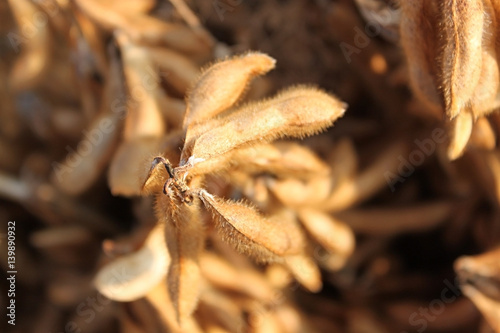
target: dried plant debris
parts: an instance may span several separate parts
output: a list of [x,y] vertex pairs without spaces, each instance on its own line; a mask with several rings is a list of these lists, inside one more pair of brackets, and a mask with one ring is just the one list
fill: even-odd
[[[187,128],[185,144],[181,152],[180,163],[176,168],[164,157],[155,157],[143,186],[145,192],[155,194],[157,217],[165,229],[167,244],[172,260],[168,276],[169,291],[180,323],[187,319],[195,308],[197,299],[197,287],[200,282],[198,260],[204,242],[206,226],[202,223],[199,208],[201,202],[213,214],[213,222],[224,240],[233,246],[237,251],[254,257],[260,261],[274,261],[290,257],[289,261],[295,263],[294,255],[304,253],[303,234],[292,215],[288,218],[278,213],[268,217],[263,216],[254,208],[242,202],[226,201],[211,194],[201,187],[206,172],[219,172],[227,168],[223,162],[230,163],[230,159],[221,158],[235,150],[260,142],[270,141],[282,137],[303,137],[325,129],[344,113],[346,105],[330,95],[309,87],[297,87],[261,103],[251,103],[235,108],[231,108],[253,75],[263,72],[261,62],[266,63],[267,68],[274,66],[274,60],[265,54],[249,53],[214,64],[203,73],[189,94],[186,116],[183,126]],[[205,167],[203,174],[199,171],[192,176],[189,172],[206,163],[212,166],[209,170]],[[222,78],[231,83],[228,87],[223,85]],[[209,114],[204,114],[205,108]]]
[[462,155],[471,134],[471,130],[475,121],[495,110],[498,105],[499,74],[497,54],[497,22],[498,4],[494,1],[445,1],[438,3],[430,1],[412,2],[401,2],[402,11],[401,24],[401,40],[408,62],[411,85],[419,99],[436,112],[442,112],[449,123],[451,136],[448,151],[449,158],[453,160]]
[[[499,0],[402,1],[382,0],[311,1],[151,0],[9,0],[0,3],[0,30],[5,37],[0,45],[0,221],[15,221],[16,326],[5,320],[0,323],[1,332],[321,332],[361,332],[500,332],[500,153],[496,144],[500,131],[498,45]],[[0,263],[4,278],[11,276],[11,253],[1,250]],[[12,233],[7,227],[0,232],[0,245],[8,247]],[[11,298],[4,287],[0,305],[7,307]]]

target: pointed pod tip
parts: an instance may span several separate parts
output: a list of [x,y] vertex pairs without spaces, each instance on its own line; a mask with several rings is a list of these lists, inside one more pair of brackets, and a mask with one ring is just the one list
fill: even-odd
[[252,51],[245,54],[240,58],[243,59],[251,61],[254,65],[258,63],[259,64],[258,68],[258,72],[260,73],[264,73],[274,68],[276,64],[277,60],[272,57],[264,53],[257,51]]
[[454,161],[461,157],[463,155],[465,148],[465,147],[460,149],[453,147],[449,147],[447,151],[447,156],[449,160],[450,161]]

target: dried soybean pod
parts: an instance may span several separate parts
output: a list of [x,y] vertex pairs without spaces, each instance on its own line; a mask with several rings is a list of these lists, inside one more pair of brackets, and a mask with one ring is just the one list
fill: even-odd
[[332,171],[332,177],[335,183],[338,184],[348,179],[352,179],[356,174],[358,170],[358,165],[359,163],[357,153],[353,141],[347,138],[341,138],[338,142],[334,148],[332,149],[331,154],[328,159],[328,163]]
[[480,117],[488,114],[495,110],[498,106],[496,100],[499,87],[499,80],[500,76],[499,71],[498,62],[495,55],[485,51],[483,53],[482,67],[480,80],[474,92],[470,102],[472,106],[472,111],[476,119]]
[[249,53],[216,63],[203,72],[197,82],[188,95],[186,115],[184,122],[184,129],[192,125],[214,117],[221,112],[229,108],[236,103],[244,92],[253,77],[264,74],[274,68],[276,60],[265,54],[257,52],[249,52]]
[[276,292],[262,274],[256,270],[248,267],[236,267],[223,258],[209,252],[205,252],[200,258],[200,266],[203,276],[214,286],[220,289],[231,290],[264,302],[272,302]]
[[141,13],[119,10],[117,10],[112,6],[116,4],[108,4],[101,1],[91,0],[76,0],[77,6],[103,28],[110,31],[114,31],[119,30],[128,35],[134,42],[139,44],[156,45],[161,44],[189,54],[200,55],[206,55],[209,51],[211,46],[204,43],[200,43],[198,36],[187,27],[179,24],[163,21],[151,16]]
[[125,77],[132,102],[128,107],[123,136],[126,141],[146,136],[159,137],[165,133],[165,126],[160,109],[160,99],[164,93],[159,85],[160,80],[157,72],[153,70],[154,67],[147,50],[134,44],[125,34],[117,32],[115,35],[121,50],[123,60]]
[[205,235],[203,223],[200,214],[198,202],[190,206],[181,202],[177,198],[172,198],[160,192],[157,196],[156,212],[160,223],[163,225],[167,247],[171,258],[171,262],[168,273],[167,278],[169,293],[172,300],[178,321],[180,326],[189,319],[197,304],[201,285],[201,277],[198,259],[204,246]]
[[440,2],[440,11],[443,18],[441,21],[442,35],[444,39],[442,43],[443,49],[441,56],[441,65],[440,76],[442,93],[444,98],[445,110],[449,119],[453,119],[466,108],[471,99],[478,84],[481,75],[484,10],[482,0],[446,0]]
[[[184,321],[181,328],[177,322],[176,315],[172,300],[170,299],[168,289],[166,283],[163,281],[155,286],[150,286],[150,290],[145,299],[153,306],[155,311],[151,311],[150,307],[144,310],[153,316],[156,320],[162,324],[160,328],[146,328],[148,323],[141,323],[141,327],[145,332],[164,331],[167,327],[170,332],[184,332],[201,333],[203,332],[195,319],[191,317]],[[138,315],[142,318],[145,317]]]
[[266,180],[267,185],[274,195],[284,204],[292,208],[296,208],[313,205],[324,202],[332,191],[332,180],[328,177],[317,177],[303,181],[293,178],[288,178],[281,180],[268,177]]
[[125,26],[125,20],[122,13],[120,11],[112,10],[109,5],[100,1],[92,0],[76,0],[76,5],[88,16],[102,27],[108,30],[113,30],[113,29]]
[[301,254],[299,255],[287,256],[285,259],[285,265],[290,271],[297,281],[308,290],[312,292],[317,292],[322,289],[322,285],[321,274],[319,269],[315,262],[309,257]]
[[104,96],[100,106],[100,113],[93,121],[88,128],[87,133],[96,133],[97,139],[84,136],[75,150],[68,154],[62,165],[54,164],[54,170],[51,177],[54,184],[65,193],[73,195],[79,195],[85,191],[93,185],[109,162],[118,144],[121,127],[121,114],[108,107],[121,92],[120,71],[118,61],[115,56],[110,56],[110,63],[108,77],[105,88]]
[[334,189],[330,196],[323,202],[318,203],[317,207],[331,212],[343,210],[371,196],[386,186],[394,187],[399,173],[398,168],[400,164],[399,156],[405,156],[408,151],[408,144],[399,142],[392,145],[379,154],[378,158],[369,166],[355,177],[344,182]]
[[344,263],[352,253],[355,247],[355,237],[351,228],[342,221],[328,214],[315,210],[306,208],[299,211],[298,214],[300,220],[307,231],[312,237],[314,239],[330,253],[339,257],[339,267],[335,268],[341,269],[340,265]]
[[480,158],[485,160],[481,164],[482,168],[478,170],[485,170],[480,175],[486,178],[484,182],[486,184],[486,188],[490,194],[491,197],[499,203],[500,203],[500,153],[497,149],[480,155]]
[[241,169],[247,172],[256,173],[260,173],[264,172],[273,174],[280,177],[295,177],[299,179],[308,179],[317,176],[326,176],[329,172],[328,166],[310,149],[297,143],[291,142],[278,142],[271,144],[262,144],[249,147],[245,149],[236,149],[231,156],[231,160]]
[[196,80],[199,75],[199,70],[197,65],[188,58],[178,52],[161,47],[151,47],[147,49],[148,53],[152,60],[154,62],[159,66],[161,71],[165,71],[168,72],[164,76],[165,80],[178,91],[183,94],[187,91],[191,84]]
[[[170,160],[175,161],[179,159],[179,148],[182,144],[183,132],[180,130],[176,130],[163,137],[146,136],[123,142],[114,154],[113,159],[108,170],[108,184],[113,195],[117,195],[130,196],[149,193],[156,193],[155,190],[161,191],[164,183],[163,177],[159,177],[155,178],[156,186],[147,186],[150,188],[144,189],[145,181],[150,185],[153,179],[145,179],[148,175],[148,168],[144,167],[146,162],[150,162],[151,158],[161,152]],[[165,170],[162,166],[161,170]]]
[[152,0],[143,0],[139,1],[135,0],[106,0],[106,6],[109,6],[114,11],[118,11],[118,12],[134,14],[139,13],[147,13],[153,9],[156,5],[156,1]]
[[402,14],[400,27],[401,41],[406,57],[408,63],[410,83],[417,97],[431,109],[437,113],[441,112],[442,108],[442,102],[437,87],[435,75],[436,69],[434,68],[437,46],[437,42],[433,36],[435,36],[436,16],[437,9],[434,1],[421,0],[419,1],[401,1]]
[[447,149],[447,154],[449,159],[453,161],[458,158],[462,155],[471,135],[473,126],[473,116],[470,110],[466,109],[459,113],[455,118],[450,121],[450,140],[449,145]]
[[[163,226],[156,226],[150,233],[142,248],[133,253],[119,258],[100,269],[96,276],[94,283],[98,291],[108,298],[113,300],[122,301],[132,301],[145,296],[151,288],[165,278],[170,261],[170,257],[167,250],[163,233]],[[125,272],[128,274],[122,274],[119,272]]]
[[163,21],[148,15],[127,15],[123,17],[123,26],[120,26],[134,42],[143,45],[162,45],[187,54],[198,59],[206,59],[210,54],[212,46],[205,43],[201,43],[199,38],[190,28],[180,24]]
[[274,315],[274,311],[270,309],[266,308],[262,304],[252,303],[246,310],[248,313],[248,320],[250,323],[249,332],[256,333],[281,332],[283,332],[277,319]]
[[303,249],[303,235],[298,226],[281,219],[272,219],[262,216],[257,210],[242,203],[226,201],[210,194],[204,190],[200,190],[199,195],[207,209],[213,213],[214,219],[218,229],[224,241],[228,242],[239,252],[254,256],[258,261],[274,261],[285,255],[300,254]]
[[176,9],[179,14],[198,37],[201,43],[204,43],[211,46],[215,45],[215,39],[210,33],[203,25],[193,11],[187,5],[184,0],[169,0]]
[[[214,172],[218,172],[230,167],[234,167],[243,172],[250,174],[268,173],[283,178],[289,177],[306,180],[313,178],[324,177],[328,176],[330,169],[314,152],[307,147],[294,142],[284,142],[256,144],[256,145],[234,150],[221,156],[204,161],[197,162],[189,171],[190,175],[197,174],[208,174]],[[302,162],[307,160],[307,164]]]
[[137,195],[140,191],[140,186],[137,175],[140,171],[139,164],[146,158],[160,151],[161,137],[165,131],[165,125],[161,111],[161,103],[165,97],[160,87],[160,81],[158,73],[153,70],[154,66],[146,49],[133,44],[123,33],[116,33],[116,38],[120,46],[123,60],[125,78],[127,83],[130,99],[127,104],[127,111],[123,135],[124,139],[114,156],[108,171],[108,182],[114,195]]
[[198,320],[203,327],[205,333],[241,332],[245,326],[245,322],[242,309],[238,305],[230,296],[214,289],[206,289],[200,296],[200,301],[199,306],[197,309]]
[[426,231],[437,227],[447,221],[451,214],[455,206],[453,203],[445,201],[438,201],[429,203],[421,203],[405,207],[372,208],[368,209],[358,209],[339,213],[335,216],[345,221],[348,226],[358,234],[366,234],[380,236],[395,236],[404,233],[417,232]]
[[212,120],[195,128],[197,135],[191,139],[187,138],[181,157],[181,164],[189,158],[200,160],[205,160],[222,155],[234,149],[259,142],[268,142],[285,136],[302,138],[322,131],[333,124],[335,120],[344,114],[347,105],[336,98],[316,88],[303,86],[298,86],[280,93],[274,98],[258,103],[251,103],[237,110],[226,116]]
[[141,194],[141,182],[145,179],[147,170],[140,167],[143,161],[150,158],[156,152],[160,151],[161,144],[159,138],[146,137],[124,142],[121,144],[115,153],[108,170],[108,184],[113,195],[132,196]]
[[471,99],[472,111],[476,119],[481,116],[491,112],[495,107],[495,101],[499,87],[499,71],[497,57],[497,38],[498,20],[500,17],[495,17],[494,6],[499,4],[494,4],[489,0],[483,1],[484,11],[484,16],[482,40],[482,59],[480,79]]
[[471,145],[479,149],[492,150],[496,147],[496,140],[497,138],[494,130],[491,124],[486,117],[479,117],[473,127],[468,145]]

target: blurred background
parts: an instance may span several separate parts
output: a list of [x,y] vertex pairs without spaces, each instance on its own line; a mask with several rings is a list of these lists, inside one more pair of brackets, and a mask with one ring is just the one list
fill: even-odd
[[[396,1],[368,0],[263,1],[235,0],[10,0],[0,2],[0,224],[1,308],[9,305],[8,221],[15,221],[15,327],[4,314],[0,327],[3,332],[347,332],[357,333],[414,332],[500,332],[500,252],[496,249],[500,241],[500,156],[495,144],[500,122],[495,111],[476,120],[462,157],[450,162],[448,144],[459,136],[445,119],[414,93],[409,72],[409,46],[402,47],[399,24],[405,15]],[[153,197],[141,195],[140,186],[156,153],[178,153],[183,144],[182,125],[186,95],[204,68],[215,61],[251,50],[260,51],[278,60],[274,71],[253,81],[243,101],[263,99],[286,87],[302,84],[317,86],[348,104],[347,112],[331,129],[303,140],[284,140],[272,146],[281,151],[275,162],[283,165],[295,153],[299,171],[319,169],[324,173],[282,175],[270,166],[269,160],[251,170],[240,165],[207,178],[205,185],[210,192],[228,198],[248,200],[265,213],[278,206],[291,212],[305,234],[307,253],[300,263],[259,264],[227,246],[211,225],[210,214],[203,214],[207,243],[199,262],[203,281],[198,304],[187,327],[181,328],[173,318],[165,281],[138,299],[121,301],[96,288],[95,278],[109,264],[130,256],[146,246],[156,223]],[[285,156],[291,144],[300,146]]]

